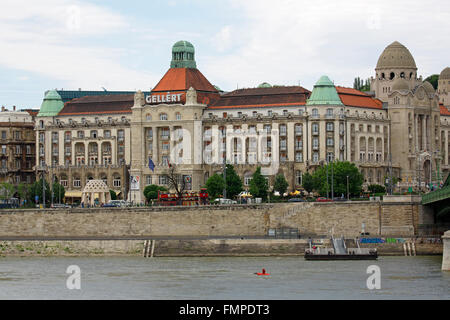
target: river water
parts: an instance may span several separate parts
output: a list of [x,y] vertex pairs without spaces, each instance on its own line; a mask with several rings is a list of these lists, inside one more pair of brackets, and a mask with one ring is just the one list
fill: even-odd
[[[174,258],[104,257],[24,257],[0,257],[0,299],[140,299],[167,299],[172,300],[191,299],[196,300],[225,299],[285,300],[296,299],[450,299],[450,272],[441,272],[442,256],[422,256],[420,257],[381,257],[376,261],[305,261],[303,257],[178,257]],[[371,265],[379,266],[381,273],[381,289],[368,290],[366,282],[369,275],[366,268]],[[81,289],[68,290],[66,283],[71,274],[65,273],[70,265],[79,266]],[[263,277],[254,274],[263,268],[272,275]]]

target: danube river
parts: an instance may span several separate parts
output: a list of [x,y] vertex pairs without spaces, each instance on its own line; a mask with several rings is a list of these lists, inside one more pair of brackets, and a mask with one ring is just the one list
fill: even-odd
[[[106,257],[71,257],[43,258],[29,257],[25,258],[11,257],[0,258],[0,299],[167,299],[171,300],[186,299],[206,300],[211,299],[267,299],[282,300],[297,299],[450,299],[450,272],[441,272],[442,257],[438,256],[421,257],[380,257],[378,261],[305,261],[303,257],[206,257],[190,258],[186,257],[170,258]],[[381,272],[381,289],[368,290],[367,285],[367,268],[372,265],[377,265]],[[68,278],[77,274],[66,274],[68,266],[79,266],[79,279],[80,289],[69,290],[67,286]],[[263,268],[272,275],[263,277],[254,274]],[[78,282],[70,278],[72,286]]]

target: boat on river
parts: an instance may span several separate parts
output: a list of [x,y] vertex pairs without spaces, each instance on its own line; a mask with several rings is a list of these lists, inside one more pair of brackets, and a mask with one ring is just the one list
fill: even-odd
[[309,245],[309,249],[305,249],[305,256],[304,256],[306,260],[375,260],[379,257],[376,249],[368,248],[360,248],[358,241],[357,243],[357,248],[347,248],[345,242],[344,238],[333,238],[332,236],[331,241],[333,248],[325,248],[317,246],[313,246],[310,239]]

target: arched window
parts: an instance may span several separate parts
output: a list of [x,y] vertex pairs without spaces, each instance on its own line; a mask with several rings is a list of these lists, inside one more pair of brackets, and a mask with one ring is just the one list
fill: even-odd
[[176,114],[176,120],[181,120],[181,115],[178,111]]
[[152,119],[152,118],[151,114],[147,114],[146,116],[146,120],[149,121],[153,120]]
[[314,117],[318,117],[319,113],[318,114],[318,109],[313,109],[312,112],[312,116]]
[[405,78],[405,73],[403,72],[401,72],[400,75],[401,78]]
[[395,74],[396,73],[392,72],[390,74],[390,80],[393,80],[395,78]]
[[160,116],[160,120],[163,121],[168,120],[168,117],[166,113],[161,113]]

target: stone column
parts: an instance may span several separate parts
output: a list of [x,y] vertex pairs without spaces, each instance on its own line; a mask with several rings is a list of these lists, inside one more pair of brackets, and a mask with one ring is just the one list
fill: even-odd
[[448,131],[444,131],[445,137],[444,139],[445,143],[444,150],[445,148],[444,157],[445,157],[444,161],[445,165],[448,165],[449,164],[448,159],[448,155],[449,151],[448,146],[448,133],[449,133]]
[[154,162],[155,166],[158,165],[159,161],[158,149],[159,137],[158,127],[152,127],[152,133],[153,137],[152,142],[153,143],[152,160]]
[[416,113],[414,116],[414,130],[415,146],[415,151],[418,152],[419,150],[418,132],[418,116]]
[[319,125],[319,160],[326,160],[327,158],[327,147],[326,143],[327,137],[326,125],[326,121],[320,120],[317,122]]
[[102,142],[98,143],[99,142],[96,142],[97,148],[97,164],[102,164]]
[[85,151],[85,156],[84,165],[88,165],[89,163],[89,156],[88,151],[89,153],[88,146],[88,142],[85,141],[84,143]]
[[65,151],[65,141],[64,143],[65,135],[65,131],[61,130],[63,131],[59,131],[58,136],[59,140],[58,147],[58,155],[59,157],[57,166],[58,165],[64,165]]
[[[232,133],[234,132],[233,125],[227,125],[226,128],[226,135],[227,133],[226,140],[226,153],[225,157],[226,163],[227,163],[232,160],[232,148],[234,147],[233,142],[233,138],[230,137],[230,133]],[[235,136],[231,135],[232,136],[234,137]]]
[[113,140],[111,143],[111,163],[112,165],[116,165],[117,163],[117,140]]
[[72,166],[76,165],[76,155],[75,142],[71,141],[71,151],[72,149],[71,158],[71,164]]
[[263,128],[263,124],[259,123],[256,126],[257,137],[257,141],[256,160],[257,163],[261,163],[262,159],[262,140],[261,136],[264,129]]
[[211,162],[214,164],[220,164],[220,155],[219,150],[221,141],[220,140],[220,134],[219,130],[218,125],[213,125],[210,130],[211,130],[211,146],[210,144],[211,150],[211,155],[210,153],[211,158]]
[[421,150],[426,150],[426,122],[425,115],[423,115],[422,118],[422,146]]
[[292,161],[291,162],[295,160],[295,143],[294,122],[291,121],[287,123],[287,157],[288,161]]
[[279,159],[280,149],[280,145],[279,141],[280,139],[279,128],[279,124],[275,122],[273,123],[272,123],[271,146],[271,161],[272,163],[275,159]]
[[[131,164],[131,160],[132,158],[131,153],[132,147],[131,134],[131,128],[124,128],[124,148],[125,156],[124,154],[125,163],[127,164]],[[138,139],[139,143],[138,144],[140,147],[142,142],[142,137],[138,137],[134,136],[132,140]],[[143,152],[142,148],[139,153],[139,158]],[[135,150],[132,151],[135,152]]]
[[[334,138],[333,136],[334,144],[334,158],[335,160],[339,160],[340,158],[340,135],[340,125],[339,121],[335,121],[333,122],[334,130]],[[345,144],[345,139],[343,143]]]
[[245,164],[247,160],[246,147],[248,129],[248,125],[247,124],[243,124],[241,127],[241,163],[244,164]]
[[446,232],[445,232],[443,237],[442,235],[443,245],[443,251],[442,270],[445,271],[450,271],[450,230]]

